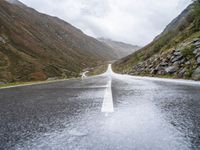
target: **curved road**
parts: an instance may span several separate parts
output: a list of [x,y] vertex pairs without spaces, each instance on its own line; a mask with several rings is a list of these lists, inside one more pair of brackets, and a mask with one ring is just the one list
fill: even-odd
[[3,89],[0,90],[0,149],[10,150],[19,149],[25,150],[29,149],[38,150],[200,150],[200,83],[191,81],[150,78],[134,77],[126,75],[121,75],[113,73],[110,66],[104,75],[89,77],[83,80],[77,79],[53,83]]

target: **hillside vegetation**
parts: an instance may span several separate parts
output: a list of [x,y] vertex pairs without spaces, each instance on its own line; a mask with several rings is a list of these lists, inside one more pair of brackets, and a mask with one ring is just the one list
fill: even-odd
[[184,78],[191,79],[200,80],[200,19],[200,1],[196,1],[189,6],[176,18],[169,24],[161,34],[154,39],[154,41],[138,51],[126,57],[119,61],[114,64],[114,69],[116,72],[137,75],[159,76],[163,77]]
[[16,0],[11,0],[7,1],[1,0],[0,3],[0,83],[5,82],[31,81],[36,80],[45,80],[52,77],[63,78],[74,77],[79,76],[80,72],[85,68],[95,67],[102,62],[110,60],[117,59],[117,56],[113,53],[113,49],[93,38],[86,35],[80,30],[74,27],[61,19],[42,14],[33,9],[28,7]]

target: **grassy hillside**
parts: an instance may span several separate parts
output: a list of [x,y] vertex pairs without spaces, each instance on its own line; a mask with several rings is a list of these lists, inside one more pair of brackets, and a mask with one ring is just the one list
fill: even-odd
[[[199,59],[200,25],[200,3],[197,1],[192,4],[185,9],[180,15],[171,22],[161,34],[154,39],[154,41],[138,51],[119,61],[114,64],[114,69],[116,72],[132,74],[133,75],[142,75],[159,76],[163,76],[179,78],[193,78],[193,75],[197,73],[199,68]],[[200,79],[197,75],[194,79]],[[169,72],[170,66],[173,71]],[[181,71],[185,73],[180,74]]]
[[86,35],[80,30],[58,18],[39,13],[33,9],[26,6],[21,3],[17,3],[12,4],[2,0],[0,2],[0,74],[0,82],[14,82],[21,81],[44,80],[50,77],[57,77],[61,78],[78,76],[83,69],[89,67],[93,67],[102,62],[109,60],[115,59],[118,57],[113,53],[113,49],[93,38]]

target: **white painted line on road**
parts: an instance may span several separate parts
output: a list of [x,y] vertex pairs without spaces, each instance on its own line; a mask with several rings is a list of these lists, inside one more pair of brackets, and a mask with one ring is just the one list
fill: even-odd
[[108,113],[110,113],[114,112],[113,103],[112,91],[111,86],[111,81],[112,80],[108,81],[107,87],[105,93],[103,102],[101,110],[101,112]]
[[106,117],[108,114],[109,113],[110,113],[114,112],[113,101],[112,90],[111,85],[112,87],[112,82],[111,73],[113,73],[109,70],[111,70],[111,65],[109,65],[108,68],[107,72],[109,77],[109,82],[108,80],[107,87],[105,93],[103,102],[101,110],[101,112],[106,113]]

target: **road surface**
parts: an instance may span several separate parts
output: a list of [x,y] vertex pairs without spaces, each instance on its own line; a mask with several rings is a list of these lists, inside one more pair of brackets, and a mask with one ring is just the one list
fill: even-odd
[[77,79],[53,83],[3,89],[0,90],[0,149],[45,150],[200,150],[200,83],[198,82],[173,80],[150,78],[134,77],[126,75],[121,75],[113,73],[110,66],[105,74],[93,77],[88,77],[83,80]]

